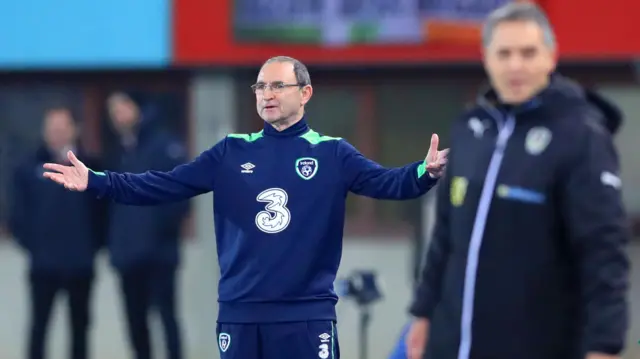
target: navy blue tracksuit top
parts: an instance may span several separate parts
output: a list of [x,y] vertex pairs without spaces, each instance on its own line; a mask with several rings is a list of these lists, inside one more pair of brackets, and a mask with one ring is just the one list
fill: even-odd
[[423,160],[403,167],[388,169],[366,158],[343,139],[324,136],[310,129],[304,119],[280,133],[268,124],[258,133],[229,135],[191,162],[177,167],[170,172],[150,171],[140,174],[105,172],[90,172],[88,188],[102,198],[108,198],[120,203],[136,205],[152,205],[183,200],[210,191],[214,192],[214,220],[221,277],[219,283],[219,323],[259,323],[322,320],[335,320],[335,306],[337,299],[333,286],[341,257],[346,198],[349,191],[374,198],[399,200],[415,198],[427,192],[437,182],[426,173]]

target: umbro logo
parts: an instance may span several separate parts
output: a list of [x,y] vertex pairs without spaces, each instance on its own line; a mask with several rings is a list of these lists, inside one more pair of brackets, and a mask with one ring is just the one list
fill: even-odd
[[253,170],[256,166],[253,164],[249,162],[248,162],[240,166],[243,170],[242,169],[241,173],[253,173]]
[[322,342],[328,342],[331,337],[332,336],[327,333],[323,333],[318,337],[320,338]]

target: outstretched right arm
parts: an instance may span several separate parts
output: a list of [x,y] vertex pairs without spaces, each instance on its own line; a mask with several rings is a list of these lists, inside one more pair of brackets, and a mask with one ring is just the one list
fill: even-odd
[[96,194],[100,198],[108,198],[118,203],[144,206],[181,201],[214,190],[216,174],[219,170],[223,155],[226,141],[222,140],[212,148],[202,153],[190,163],[179,165],[169,172],[155,171],[149,171],[138,174],[109,172],[111,171],[99,172],[88,169],[70,153],[70,157],[73,167],[66,167],[58,165],[45,165],[46,168],[60,173],[45,173],[46,177],[64,185],[69,189],[78,191],[87,190]]

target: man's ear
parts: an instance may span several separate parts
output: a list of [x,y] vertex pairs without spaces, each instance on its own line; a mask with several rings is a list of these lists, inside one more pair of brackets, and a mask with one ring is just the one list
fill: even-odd
[[313,89],[311,85],[306,85],[300,90],[302,95],[301,101],[301,105],[306,105],[310,100],[313,94]]

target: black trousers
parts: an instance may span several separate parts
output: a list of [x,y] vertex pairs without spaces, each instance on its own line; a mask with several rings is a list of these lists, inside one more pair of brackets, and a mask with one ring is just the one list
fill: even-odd
[[28,343],[28,359],[45,359],[45,346],[52,309],[57,294],[63,292],[67,294],[69,308],[71,329],[70,358],[75,359],[86,359],[88,355],[88,332],[90,324],[90,300],[93,278],[93,274],[65,275],[40,271],[36,272],[32,271],[29,276],[31,303],[31,322]]
[[176,315],[176,266],[147,265],[120,271],[121,286],[128,326],[130,343],[135,353],[135,359],[152,359],[148,318],[151,309],[155,309],[159,314],[164,328],[165,340],[169,359],[182,359],[182,346],[179,325]]

